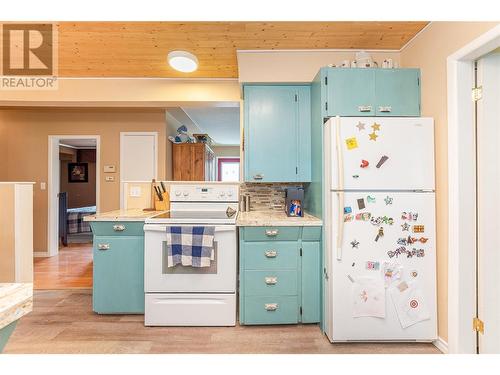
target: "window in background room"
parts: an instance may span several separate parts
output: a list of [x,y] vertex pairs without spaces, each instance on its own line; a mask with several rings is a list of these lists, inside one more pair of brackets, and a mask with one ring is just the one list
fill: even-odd
[[217,162],[218,169],[217,180],[225,182],[238,182],[239,178],[240,158],[218,158],[218,164]]

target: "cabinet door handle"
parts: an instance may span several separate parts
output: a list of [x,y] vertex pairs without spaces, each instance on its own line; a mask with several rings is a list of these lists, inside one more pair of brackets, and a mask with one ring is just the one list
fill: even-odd
[[390,106],[379,106],[378,110],[380,111],[378,112],[390,112],[392,111],[392,107]]
[[110,248],[110,244],[100,244],[102,243],[98,244],[98,249],[101,250],[109,250]]
[[279,305],[276,303],[267,303],[269,304],[265,304],[265,309],[268,311],[276,311],[278,309]]
[[277,251],[275,250],[269,250],[265,251],[265,256],[268,258],[275,258],[277,255]]
[[253,176],[253,179],[256,180],[262,180],[264,176],[262,175],[264,174],[257,174]]
[[113,225],[113,230],[119,232],[124,231],[125,229],[125,225]]
[[278,280],[277,281],[277,277],[265,277],[265,283],[268,285],[273,285],[277,284]]
[[270,237],[274,237],[278,235],[279,231],[278,229],[270,229],[265,231],[266,236]]
[[368,105],[360,105],[362,106],[358,106],[358,111],[361,112],[371,112],[372,108],[372,106]]

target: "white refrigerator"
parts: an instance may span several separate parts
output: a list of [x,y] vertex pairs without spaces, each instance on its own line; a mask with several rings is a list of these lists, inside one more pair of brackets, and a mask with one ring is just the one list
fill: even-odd
[[325,123],[325,204],[324,208],[325,228],[325,315],[324,329],[331,342],[361,341],[432,341],[437,339],[435,214],[434,149],[434,119],[426,118],[335,117]]

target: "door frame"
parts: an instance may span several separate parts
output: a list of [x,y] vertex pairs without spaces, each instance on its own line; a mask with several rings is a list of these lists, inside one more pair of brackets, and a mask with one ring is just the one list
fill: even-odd
[[448,125],[448,218],[449,222],[448,245],[448,353],[476,354],[476,336],[472,328],[472,320],[476,313],[476,261],[475,256],[476,242],[475,222],[476,218],[476,168],[474,116],[470,90],[474,87],[474,61],[500,46],[500,24],[480,36],[447,58]]
[[124,163],[123,162],[123,148],[122,146],[124,137],[130,135],[139,135],[137,136],[146,135],[153,135],[155,144],[155,159],[154,163],[155,177],[154,177],[157,181],[158,177],[158,157],[159,153],[158,146],[158,132],[130,132],[120,132],[120,160],[119,173],[120,195],[120,209],[125,209],[124,188],[124,183],[129,182],[121,179],[123,175],[122,171]]
[[48,135],[48,142],[48,208],[47,249],[46,253],[37,253],[36,256],[54,256],[58,255],[59,249],[59,222],[58,218],[59,208],[59,201],[57,196],[60,191],[60,171],[59,148],[60,139],[96,139],[96,212],[99,213],[100,203],[100,135]]

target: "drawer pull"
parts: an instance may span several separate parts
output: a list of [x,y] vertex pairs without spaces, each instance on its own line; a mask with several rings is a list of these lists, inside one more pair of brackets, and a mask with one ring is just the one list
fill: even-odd
[[268,311],[276,311],[278,308],[279,307],[277,303],[267,303],[269,304],[265,304],[265,309]]
[[110,245],[108,244],[98,244],[98,249],[101,250],[108,250],[110,249]]
[[113,225],[113,230],[117,232],[120,232],[125,230],[125,225]]
[[271,230],[266,230],[265,232],[266,236],[270,237],[274,237],[278,235],[279,231],[278,229],[273,229]]
[[378,112],[390,112],[392,111],[392,107],[390,106],[380,106],[378,110],[380,111]]
[[366,105],[360,105],[362,106],[358,106],[358,111],[361,112],[371,112],[372,108],[372,106]]
[[257,174],[253,176],[253,179],[256,180],[261,180],[263,179],[263,175],[261,174]]
[[265,277],[265,283],[268,285],[273,285],[277,284],[278,280],[277,281],[277,277]]
[[269,250],[265,251],[265,256],[268,258],[275,258],[277,255],[277,251],[275,250]]

